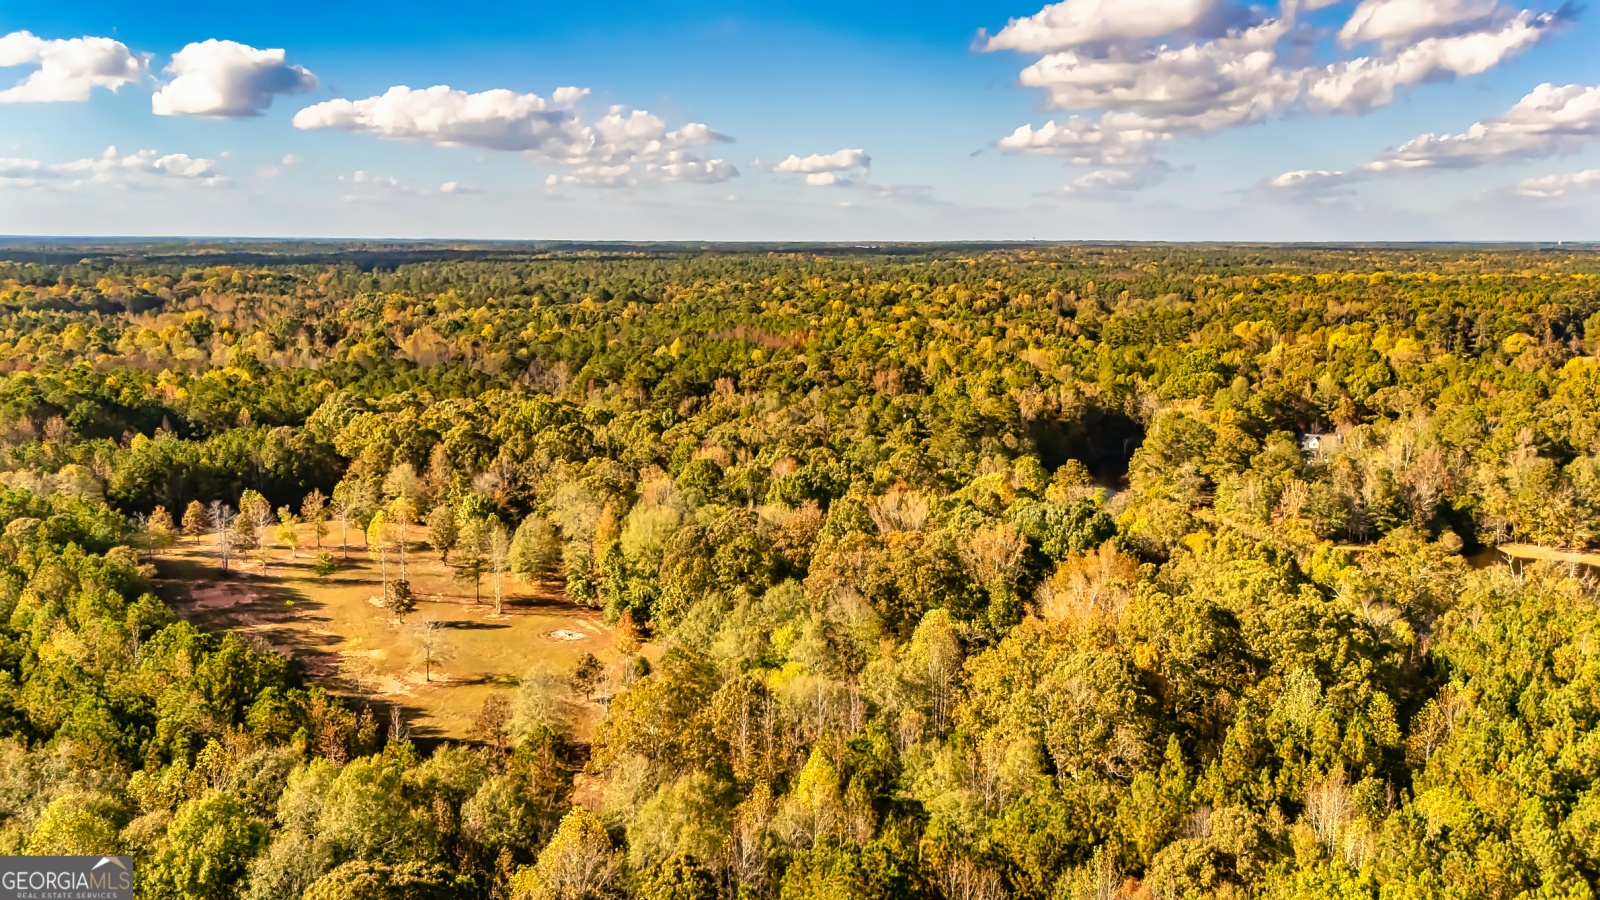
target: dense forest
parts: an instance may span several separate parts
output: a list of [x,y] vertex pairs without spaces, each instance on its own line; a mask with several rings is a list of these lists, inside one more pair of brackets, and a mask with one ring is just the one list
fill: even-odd
[[[1573,560],[1600,536],[1600,258],[1591,249],[1284,247],[509,248],[165,247],[1,250],[0,409],[0,854],[131,853],[142,898],[799,900],[1173,898],[1593,898],[1600,883],[1600,589],[1579,563],[1481,564],[1487,547],[1526,544]],[[599,725],[580,737],[562,704],[597,691],[594,671],[518,688],[514,705],[486,704],[478,742],[425,745],[361,696],[320,684],[267,645],[189,624],[153,593],[162,547],[187,535],[262,564],[297,521],[356,535],[350,553],[435,550],[559,583],[633,637],[606,682]],[[405,608],[403,568],[384,598]]]

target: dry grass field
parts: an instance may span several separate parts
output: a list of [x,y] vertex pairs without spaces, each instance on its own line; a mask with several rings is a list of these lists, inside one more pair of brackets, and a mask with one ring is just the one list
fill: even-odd
[[[490,576],[482,581],[482,602],[475,602],[473,584],[460,581],[421,540],[421,529],[412,530],[407,572],[418,600],[416,611],[399,623],[379,602],[382,595],[378,560],[356,542],[337,572],[323,579],[314,572],[315,543],[308,528],[296,558],[283,548],[273,548],[265,577],[256,559],[234,559],[231,573],[223,575],[211,540],[183,541],[157,560],[161,592],[180,614],[206,630],[228,629],[261,638],[303,666],[308,678],[345,696],[399,706],[414,737],[424,741],[467,740],[475,717],[485,700],[495,692],[513,693],[524,674],[541,666],[566,674],[589,652],[608,664],[616,660],[613,629],[604,624],[598,611],[568,602],[555,582],[529,587],[507,575],[502,615],[494,615]],[[419,658],[420,627],[430,620],[439,622],[444,648],[439,660],[426,667]],[[592,703],[576,704],[578,738],[586,740],[599,711]],[[336,537],[323,541],[337,560],[341,556]],[[399,567],[393,553],[387,562],[392,578]]]

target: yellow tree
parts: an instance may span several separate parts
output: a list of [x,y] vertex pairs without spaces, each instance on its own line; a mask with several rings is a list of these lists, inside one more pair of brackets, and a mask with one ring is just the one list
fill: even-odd
[[388,586],[387,571],[387,552],[388,548],[387,535],[389,523],[387,513],[380,509],[373,516],[367,528],[365,537],[369,555],[376,550],[380,564],[380,576],[381,582],[386,595]]

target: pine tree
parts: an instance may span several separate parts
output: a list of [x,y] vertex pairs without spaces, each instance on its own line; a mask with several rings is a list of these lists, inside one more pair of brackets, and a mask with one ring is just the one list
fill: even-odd
[[384,605],[402,624],[405,617],[416,609],[416,599],[408,581],[404,579],[397,579],[386,586],[384,597]]
[[478,519],[468,519],[461,524],[457,545],[456,577],[460,580],[473,582],[474,590],[474,603],[481,603],[481,580],[486,568],[486,559],[484,554],[486,541],[485,523]]
[[534,583],[541,579],[554,567],[560,552],[559,540],[553,528],[545,519],[535,515],[527,517],[517,528],[509,549],[509,565],[512,572],[526,583]]
[[456,546],[459,532],[455,511],[450,505],[441,503],[433,508],[427,519],[427,525],[430,544],[439,555],[441,562],[448,564],[450,551]]
[[209,521],[205,507],[197,500],[189,502],[182,519],[182,528],[184,535],[196,540],[209,530]]

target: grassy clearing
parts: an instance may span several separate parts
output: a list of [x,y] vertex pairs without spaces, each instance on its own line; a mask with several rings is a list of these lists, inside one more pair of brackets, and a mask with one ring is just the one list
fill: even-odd
[[[382,594],[378,560],[355,545],[337,573],[321,579],[314,572],[315,549],[302,549],[296,559],[282,548],[273,549],[265,578],[254,560],[236,559],[229,577],[220,570],[210,539],[183,543],[158,559],[161,592],[178,613],[203,628],[233,630],[260,637],[302,665],[310,679],[346,696],[370,698],[400,707],[414,736],[422,740],[466,740],[483,701],[496,692],[513,692],[526,671],[541,665],[566,674],[585,653],[592,653],[610,666],[618,657],[612,646],[615,634],[596,610],[570,603],[553,582],[529,588],[507,575],[503,615],[493,615],[491,581],[484,577],[481,603],[475,602],[472,583],[463,583],[424,545],[414,543],[408,555],[408,575],[418,599],[417,610],[400,623],[378,602]],[[442,660],[426,667],[418,657],[418,627],[428,619],[440,622],[446,649]],[[599,709],[586,702],[578,704],[578,737],[586,741]],[[388,562],[391,578],[399,567],[392,553]],[[341,556],[335,540],[328,545],[336,559]],[[314,546],[308,528],[301,546]]]
[[1600,553],[1568,551],[1541,547],[1529,544],[1504,544],[1495,548],[1510,557],[1526,560],[1539,560],[1593,567],[1600,566]]

